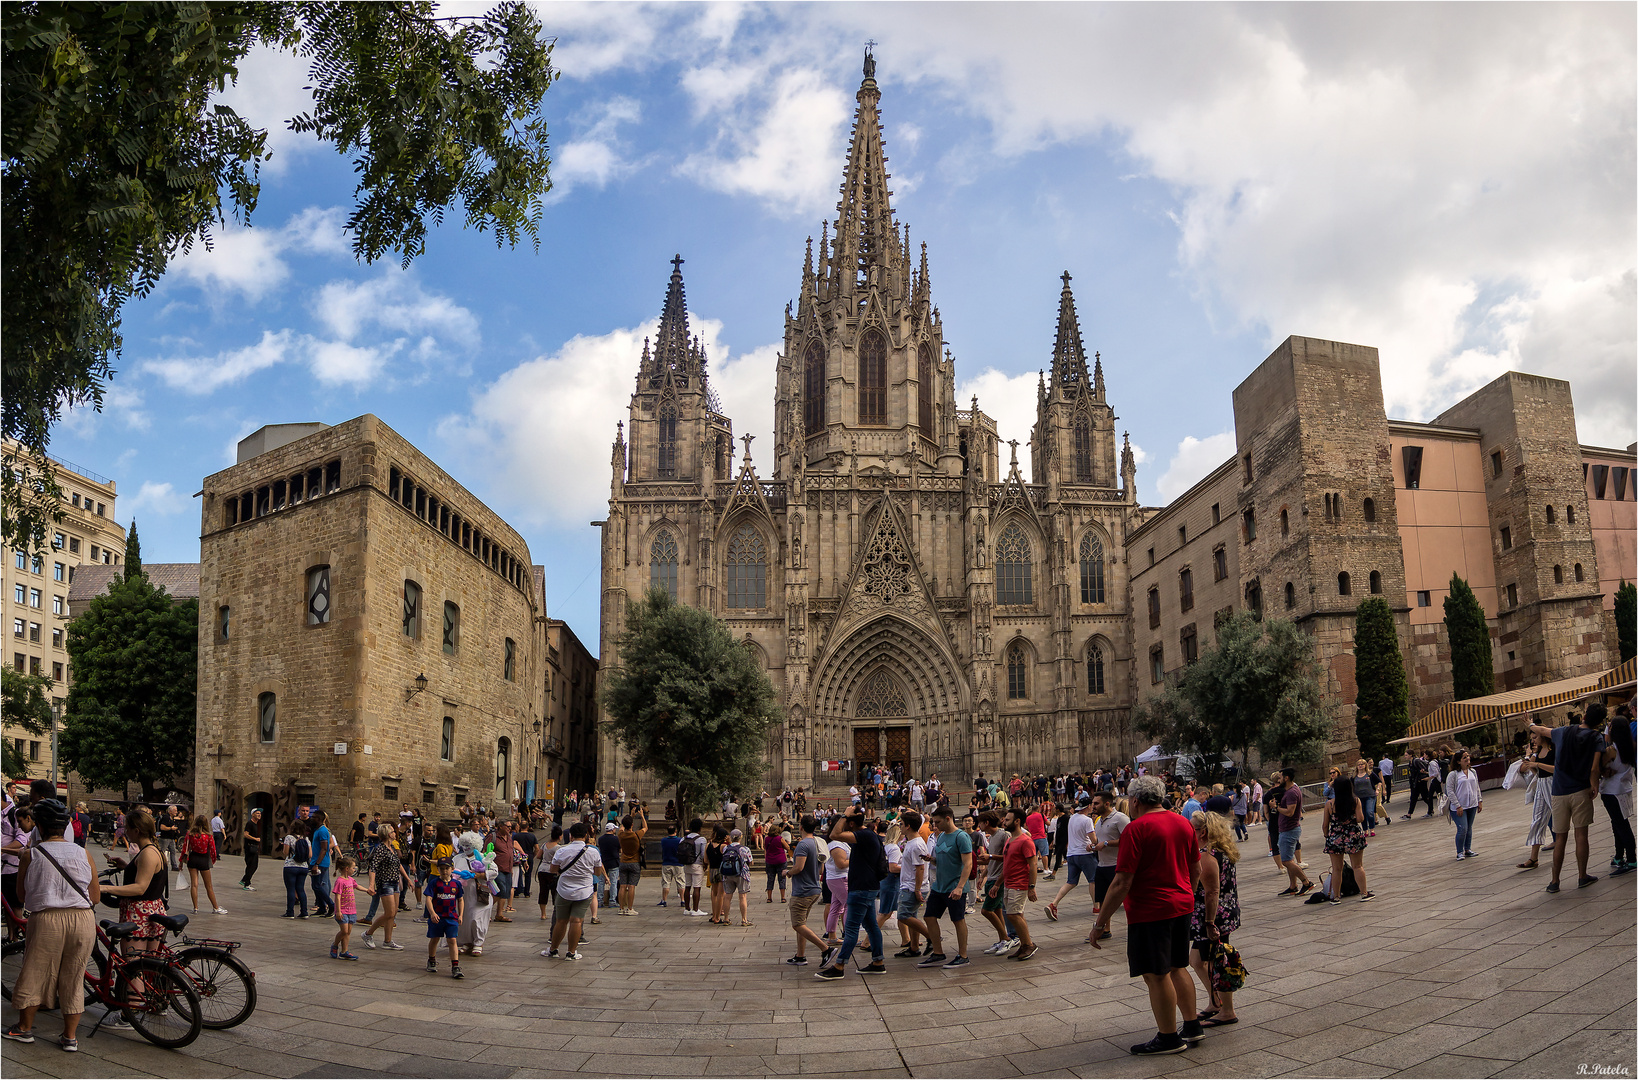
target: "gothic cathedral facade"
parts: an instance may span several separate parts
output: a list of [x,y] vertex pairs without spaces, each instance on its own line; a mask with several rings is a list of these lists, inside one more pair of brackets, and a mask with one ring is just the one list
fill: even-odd
[[[955,777],[1113,764],[1135,752],[1128,719],[1133,694],[1125,535],[1140,523],[1131,447],[1119,448],[1099,357],[1089,367],[1066,272],[1048,376],[1042,375],[1027,478],[975,398],[963,409],[955,399],[955,361],[945,346],[924,243],[917,257],[891,206],[873,61],[867,56],[836,220],[824,223],[816,263],[811,240],[777,364],[772,476],[758,476],[709,383],[705,349],[689,331],[680,258],[674,261],[657,336],[644,347],[628,415],[613,446],[609,517],[603,528],[601,664],[616,665],[626,605],[655,586],[721,617],[755,654],[781,695],[787,722],[768,742],[769,786],[811,787],[831,759],[904,765],[907,775]],[[643,787],[605,737],[598,758],[601,783]]]

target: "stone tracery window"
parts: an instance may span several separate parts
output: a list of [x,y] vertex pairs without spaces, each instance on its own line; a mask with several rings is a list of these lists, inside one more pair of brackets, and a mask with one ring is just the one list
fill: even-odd
[[658,476],[662,479],[675,479],[677,475],[677,411],[672,403],[668,402],[660,408],[658,424]]
[[1015,643],[1008,650],[1006,663],[1007,667],[1007,696],[1009,700],[1027,698],[1027,658],[1023,645]]
[[1094,644],[1089,647],[1087,656],[1088,678],[1088,693],[1094,695],[1102,695],[1106,693],[1104,656],[1101,647]]
[[933,421],[933,368],[931,351],[925,343],[920,346],[918,358],[918,422],[924,437],[934,438]]
[[879,330],[873,328],[866,331],[861,338],[859,353],[860,361],[858,422],[862,425],[885,425],[887,421],[887,352],[885,339]]
[[1081,602],[1085,604],[1101,604],[1105,602],[1104,550],[1100,540],[1090,529],[1083,537],[1080,547]]
[[826,425],[826,361],[825,352],[819,340],[815,339],[808,344],[804,365],[804,424],[807,435],[811,436],[822,432]]
[[327,564],[310,568],[307,573],[307,625],[312,626],[328,624],[331,619],[331,581],[330,568]]
[[879,669],[865,681],[854,711],[855,716],[861,718],[888,717],[901,717],[909,715],[902,689],[896,680],[883,669]]
[[729,542],[724,563],[726,607],[738,609],[766,607],[767,555],[766,545],[760,533],[752,524],[741,524]]
[[1086,415],[1077,415],[1074,424],[1074,450],[1075,472],[1077,481],[1087,483],[1092,482],[1092,434],[1090,420]]
[[650,588],[664,588],[674,601],[678,597],[678,572],[679,550],[676,540],[669,529],[662,529],[656,535],[650,548]]
[[996,542],[995,553],[997,585],[996,602],[1003,605],[1033,604],[1031,576],[1032,560],[1030,544],[1019,524],[1015,521],[1008,525]]

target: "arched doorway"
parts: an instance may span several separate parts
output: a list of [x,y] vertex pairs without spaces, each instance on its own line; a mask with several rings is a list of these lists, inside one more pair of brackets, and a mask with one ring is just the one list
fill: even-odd
[[864,679],[851,713],[855,721],[853,729],[854,759],[860,767],[875,764],[902,771],[901,775],[910,769],[911,723],[902,683],[884,666],[878,668]]

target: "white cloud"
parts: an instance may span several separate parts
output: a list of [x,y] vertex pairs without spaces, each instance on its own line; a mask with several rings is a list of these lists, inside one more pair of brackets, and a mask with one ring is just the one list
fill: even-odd
[[[1166,470],[1160,477],[1155,486],[1161,501],[1166,504],[1177,498],[1216,468],[1236,454],[1236,437],[1231,430],[1201,439],[1188,435],[1180,442]],[[1139,491],[1144,487],[1139,476]]]
[[160,482],[144,481],[136,494],[122,496],[119,503],[119,509],[128,522],[140,511],[163,516],[173,515],[187,510],[190,500],[176,490],[170,482]]
[[213,102],[228,105],[251,124],[267,131],[267,147],[272,153],[272,159],[262,163],[262,170],[274,176],[284,173],[291,163],[322,145],[315,136],[290,131],[286,125],[287,120],[312,109],[312,96],[304,87],[310,84],[308,72],[310,62],[290,53],[259,45],[251,50],[239,64],[239,79],[213,98]]
[[292,216],[284,226],[275,228],[245,227],[232,223],[214,230],[210,248],[197,241],[189,251],[173,259],[170,267],[217,299],[225,299],[224,293],[230,291],[255,302],[288,280],[289,268],[282,256],[288,253],[350,256],[350,247],[344,232],[345,214],[340,207],[323,208],[309,207]]
[[171,387],[196,395],[208,394],[290,359],[300,340],[290,329],[277,332],[264,331],[259,343],[234,350],[226,350],[212,357],[176,357],[147,361],[142,365],[143,370],[158,376]]
[[102,407],[99,411],[87,405],[72,407],[65,411],[61,423],[63,428],[82,438],[90,437],[102,421],[117,421],[130,431],[144,433],[150,430],[152,423],[151,415],[143,409],[145,399],[143,393],[123,382],[109,381],[104,384]]
[[341,342],[312,342],[309,363],[312,371],[319,381],[328,385],[349,384],[362,387],[376,379],[388,359],[399,351],[403,344],[402,340],[385,345],[374,347],[357,347]]
[[323,286],[313,303],[314,313],[322,324],[341,341],[352,342],[369,328],[406,336],[429,334],[465,349],[476,348],[481,337],[478,321],[471,311],[444,295],[427,293],[410,273],[388,266],[377,277],[363,281],[335,280]]
[[[549,526],[574,528],[606,512],[616,420],[625,420],[645,337],[652,338],[659,327],[657,318],[631,328],[617,329],[602,335],[577,335],[552,354],[521,363],[475,393],[469,411],[445,417],[436,428],[440,437],[469,462],[483,462],[491,501],[517,507],[511,513]],[[721,322],[691,316],[691,327],[708,349],[710,380],[723,396],[725,411],[736,420],[736,434],[755,433],[753,457],[762,476],[769,475],[775,345],[764,346],[735,357],[719,341]]]
[[979,410],[996,420],[998,436],[1003,443],[999,456],[1002,477],[988,478],[992,480],[1004,478],[1010,468],[1011,448],[1005,444],[1010,440],[1017,440],[1021,475],[1028,481],[1031,476],[1032,461],[1028,442],[1036,419],[1039,373],[1034,371],[1018,375],[1009,375],[989,367],[971,380],[958,379],[955,396],[958,408],[970,407],[972,397],[977,394]]
[[554,201],[564,198],[576,187],[586,185],[601,188],[613,180],[629,174],[637,168],[638,163],[625,159],[619,131],[620,125],[638,122],[641,114],[640,103],[629,97],[617,96],[599,104],[588,113],[582,126],[575,128],[575,136],[562,143],[554,153],[551,174],[553,189],[548,198]]

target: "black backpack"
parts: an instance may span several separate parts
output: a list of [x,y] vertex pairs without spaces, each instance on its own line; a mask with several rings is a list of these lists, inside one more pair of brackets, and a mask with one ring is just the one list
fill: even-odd
[[722,847],[720,871],[724,878],[745,876],[746,870],[742,846],[736,843],[730,843]]
[[685,834],[678,845],[676,857],[679,864],[685,866],[693,865],[697,862],[698,853],[696,841],[698,834],[691,832]]

